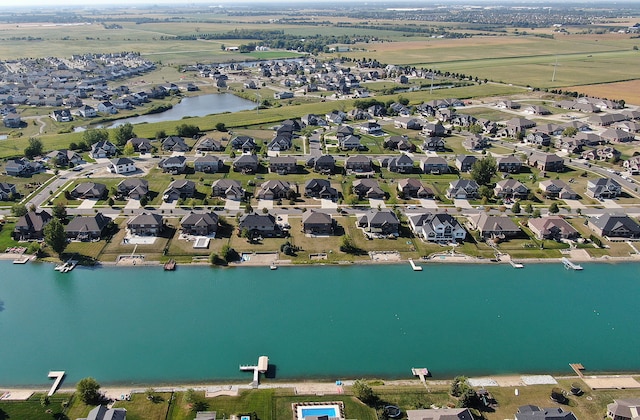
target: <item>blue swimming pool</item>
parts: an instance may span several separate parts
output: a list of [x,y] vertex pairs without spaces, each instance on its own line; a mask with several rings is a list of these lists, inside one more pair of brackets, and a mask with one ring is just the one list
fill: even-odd
[[312,407],[308,408],[301,408],[302,419],[304,419],[308,416],[321,416],[326,415],[330,417],[338,417],[335,407]]

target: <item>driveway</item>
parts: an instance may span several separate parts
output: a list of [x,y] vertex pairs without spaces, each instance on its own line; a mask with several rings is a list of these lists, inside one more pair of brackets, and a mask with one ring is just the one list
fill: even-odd
[[454,199],[454,205],[455,207],[459,207],[465,209],[472,209],[473,207],[469,202],[468,200],[464,199]]
[[321,208],[324,209],[337,209],[338,206],[337,203],[331,200],[327,199],[321,199]]
[[377,209],[379,206],[382,210],[382,208],[387,208],[386,204],[385,204],[384,200],[380,199],[369,199],[369,203],[371,208],[373,209]]
[[603,203],[604,207],[608,209],[619,209],[623,208],[614,200],[610,199],[605,199]]
[[77,208],[80,209],[92,209],[96,204],[98,200],[96,199],[84,199]]
[[141,207],[140,202],[140,200],[134,199],[129,199],[126,204],[124,208],[125,209],[138,209]]
[[260,211],[265,208],[269,209],[273,209],[274,203],[273,205],[273,200],[259,200],[257,206],[257,210]]
[[421,207],[423,207],[427,209],[438,209],[438,207],[436,201],[431,199],[419,199]]
[[169,202],[165,202],[163,201],[159,207],[159,209],[164,210],[171,210],[176,208],[177,206],[177,200],[176,200]]
[[586,209],[588,207],[579,201],[580,200],[566,199],[562,200],[572,209],[578,209],[578,208],[582,209]]
[[241,202],[237,200],[233,200],[227,199],[225,201],[225,207],[224,205],[225,210],[231,210],[236,211],[240,210],[241,204]]

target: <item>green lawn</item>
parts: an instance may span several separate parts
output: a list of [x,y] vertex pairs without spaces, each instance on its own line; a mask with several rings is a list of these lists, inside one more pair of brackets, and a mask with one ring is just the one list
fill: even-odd
[[50,404],[45,406],[41,405],[40,398],[45,394],[36,393],[25,401],[4,401],[0,402],[0,419],[18,419],[41,420],[49,420],[53,418],[64,419],[69,419],[67,416],[71,411],[63,406],[63,402],[69,403],[72,395],[62,394],[56,394],[49,398]]

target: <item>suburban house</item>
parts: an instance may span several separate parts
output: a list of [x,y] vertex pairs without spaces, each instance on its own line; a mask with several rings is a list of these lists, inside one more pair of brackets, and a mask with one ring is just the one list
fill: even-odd
[[315,159],[313,166],[315,171],[322,174],[332,174],[335,170],[335,160],[333,156],[329,155],[321,155]]
[[119,196],[124,197],[131,199],[139,200],[143,197],[149,193],[148,182],[146,179],[138,178],[126,178],[119,183],[116,188]]
[[414,168],[414,161],[409,155],[405,154],[401,154],[400,156],[393,157],[388,159],[387,163],[387,167],[390,172],[407,174],[405,173],[412,173]]
[[[633,175],[636,175],[640,173],[640,156],[636,156],[628,159],[623,162],[623,167]],[[5,168],[7,172],[8,173],[8,169]]]
[[57,122],[69,122],[73,120],[73,117],[70,110],[68,109],[63,109],[59,110],[56,110],[52,111],[51,118]]
[[345,162],[345,169],[348,174],[355,174],[368,175],[373,173],[373,165],[372,160],[368,156],[362,155],[354,155],[347,158]]
[[276,217],[270,213],[264,214],[260,214],[256,212],[252,213],[243,214],[240,218],[238,226],[239,233],[246,229],[249,233],[251,237],[256,237],[260,236],[265,237],[279,237],[283,233],[276,221]]
[[593,198],[600,200],[601,199],[612,199],[617,197],[621,194],[622,190],[620,184],[616,181],[610,178],[599,178],[595,179],[591,179],[587,181],[586,195]]
[[551,179],[539,182],[539,189],[543,192],[544,196],[548,198],[567,199],[576,199],[577,195],[564,181]]
[[132,235],[145,236],[158,236],[162,231],[164,227],[163,218],[160,214],[144,212],[128,220],[127,224],[127,228]]
[[357,224],[359,228],[363,228],[365,232],[378,235],[388,235],[399,236],[399,231],[400,223],[397,217],[393,211],[389,209],[383,209],[379,210],[375,209],[370,209],[358,218]]
[[433,123],[426,123],[423,127],[422,132],[428,137],[441,137],[446,135],[446,130],[440,121]]
[[447,243],[458,241],[464,241],[466,235],[466,231],[460,223],[452,216],[447,213],[424,213],[420,214],[407,214],[410,226],[415,235],[422,238],[428,242]]
[[170,183],[166,190],[163,193],[163,202],[171,202],[178,199],[183,198],[190,198],[194,196],[196,191],[196,187],[194,182],[189,180],[175,180]]
[[74,151],[65,149],[51,151],[45,157],[46,162],[51,162],[55,160],[55,166],[68,166],[72,164],[75,165],[85,162],[80,155]]
[[470,216],[469,218],[472,228],[478,230],[482,239],[486,240],[491,239],[507,239],[517,236],[521,231],[519,227],[507,216],[498,216],[490,215],[484,211],[479,214]]
[[45,210],[28,211],[25,215],[20,217],[14,228],[14,238],[19,241],[32,240],[40,240],[44,238],[44,233],[43,231],[46,224],[52,219],[52,215]]
[[97,111],[100,113],[107,114],[115,114],[118,112],[116,107],[109,101],[103,101],[98,103],[97,107]]
[[543,146],[543,147],[550,146],[551,142],[551,136],[545,133],[541,132],[531,132],[524,138],[525,142],[529,144]]
[[218,215],[213,212],[198,213],[191,211],[182,218],[180,222],[180,225],[184,234],[198,236],[206,236],[215,235],[218,227]]
[[528,226],[535,235],[537,239],[541,240],[544,239],[549,239],[558,241],[562,239],[574,239],[580,235],[576,229],[572,226],[562,217],[555,215],[549,215],[549,216],[537,218],[529,218],[528,222]]
[[298,172],[297,167],[297,162],[295,157],[291,156],[273,156],[269,158],[269,171],[272,173],[277,173],[281,175],[284,175]]
[[502,157],[497,158],[497,168],[498,172],[507,173],[518,173],[521,171],[522,163],[517,157],[513,155]]
[[79,241],[87,241],[100,240],[102,233],[112,219],[99,212],[91,216],[75,216],[65,227],[65,232],[68,239]]
[[625,238],[636,239],[640,238],[640,225],[632,218],[625,214],[611,214],[607,213],[599,216],[593,216],[589,218],[588,225],[594,232],[601,236],[605,236],[613,238]]
[[312,235],[330,235],[334,233],[335,222],[331,215],[315,209],[311,209],[311,210],[304,212],[302,216],[302,229],[305,234]]
[[107,193],[107,188],[105,184],[89,182],[84,182],[76,185],[74,189],[69,193],[73,199],[101,199],[105,197]]
[[241,201],[245,196],[245,191],[242,187],[240,181],[229,179],[220,179],[212,182],[212,196],[217,197],[221,197],[232,200]]
[[501,100],[503,101],[499,101],[496,103],[496,107],[503,109],[520,109],[521,106],[520,103],[509,100]]
[[601,133],[601,137],[607,141],[613,143],[631,142],[635,140],[635,135],[629,132],[618,128],[614,129],[610,128]]
[[359,128],[361,132],[363,132],[372,135],[378,135],[383,134],[383,132],[381,126],[375,121],[368,121],[362,124],[361,124]]
[[397,150],[406,151],[412,149],[413,146],[406,136],[395,135],[388,137],[384,140],[384,147],[391,150]]
[[125,157],[116,158],[111,160],[111,164],[108,169],[113,173],[118,174],[125,174],[137,171],[135,163],[132,159]]
[[16,185],[14,184],[4,182],[0,182],[0,201],[7,201],[9,200],[18,194],[17,192]]
[[89,412],[86,418],[76,419],[79,420],[126,420],[126,408],[109,408],[103,405],[99,405],[93,409]]
[[346,120],[347,116],[345,112],[337,110],[334,110],[327,114],[325,114],[326,121],[336,124],[341,124]]
[[190,149],[183,138],[178,136],[170,136],[162,140],[162,149],[166,151],[181,152],[188,152]]
[[447,190],[447,197],[451,199],[473,199],[479,197],[479,187],[476,181],[474,180],[459,179],[454,181],[450,182],[449,187]]
[[506,122],[507,129],[507,133],[512,136],[514,136],[518,133],[524,133],[527,129],[532,128],[536,126],[536,122],[523,118],[518,117],[514,117]]
[[142,154],[146,154],[152,152],[153,148],[150,140],[145,138],[133,138],[128,140],[127,144],[130,144],[133,148],[135,152]]
[[294,93],[289,91],[283,91],[279,92],[275,92],[274,95],[274,99],[289,99],[294,97]]
[[494,190],[495,196],[500,198],[521,199],[526,199],[529,193],[529,189],[523,184],[519,181],[514,179],[505,179],[496,183]]
[[436,409],[430,409],[406,410],[407,420],[473,420],[474,418],[468,408],[440,408]]
[[400,128],[414,130],[420,130],[424,127],[422,121],[416,118],[412,117],[403,117],[401,116],[394,119],[394,125],[396,128]]
[[558,407],[546,408],[541,408],[537,406],[530,405],[526,405],[518,408],[514,418],[516,420],[577,420],[576,416],[572,412],[566,411],[562,408]]
[[430,151],[441,152],[445,150],[445,144],[446,146],[445,140],[441,137],[434,136],[430,136],[425,139],[422,146],[423,151]]
[[356,194],[359,199],[385,199],[385,193],[380,187],[376,180],[366,178],[368,179],[359,179],[354,181],[352,186],[354,194]]
[[607,405],[607,417],[613,420],[638,420],[640,417],[640,398],[628,398],[624,399],[620,399],[614,400],[614,402]]
[[289,133],[285,135],[278,135],[268,143],[267,147],[269,151],[280,152],[278,151],[283,151],[291,149],[293,145],[292,140],[292,135],[293,134]]
[[202,137],[195,146],[195,150],[198,152],[214,151],[219,152],[224,150],[224,148],[219,140],[214,139],[207,137]]
[[341,149],[346,150],[357,150],[361,149],[361,145],[360,138],[355,135],[351,135],[339,138],[338,139],[338,144]]
[[233,163],[233,170],[237,172],[241,172],[247,174],[256,173],[258,169],[258,156],[251,154],[243,154],[236,158]]
[[289,193],[292,189],[291,185],[289,182],[277,180],[270,180],[265,182],[264,182],[256,192],[255,195],[257,199],[264,200],[275,200],[287,198]]
[[104,158],[109,158],[117,154],[117,148],[114,144],[107,140],[102,141],[95,142],[91,147],[90,155],[93,159]]
[[544,107],[537,105],[529,105],[523,108],[523,112],[528,114],[535,115],[548,115],[552,113],[549,110]]
[[163,171],[163,172],[167,172],[173,174],[183,174],[186,170],[186,164],[187,160],[185,156],[172,156],[161,160],[158,165]]
[[338,189],[332,187],[330,181],[325,179],[310,179],[305,183],[305,187],[304,193],[305,197],[310,197],[320,199],[327,199],[333,201],[337,201],[339,197]]
[[223,161],[216,156],[210,155],[207,155],[198,157],[194,160],[194,169],[196,172],[213,173],[217,172],[224,166]]
[[35,173],[39,173],[45,169],[41,162],[32,162],[25,158],[19,158],[17,159],[8,160],[5,164],[5,171],[7,175],[14,176],[29,176]]
[[253,138],[249,136],[241,135],[233,138],[230,143],[234,150],[240,150],[244,153],[249,153],[255,150],[259,149],[259,147]]
[[537,168],[543,171],[560,172],[564,170],[564,159],[554,154],[552,154],[533,152],[527,159],[527,163],[529,166]]
[[488,140],[489,139],[479,134],[473,134],[466,136],[462,143],[463,147],[469,151],[481,151],[489,146]]
[[77,114],[82,117],[85,118],[93,118],[97,116],[97,112],[96,109],[91,106],[87,105],[83,105],[77,110]]
[[8,128],[18,128],[22,125],[22,121],[20,115],[16,113],[10,113],[3,117],[3,124]]
[[605,147],[591,149],[583,152],[581,156],[583,159],[590,160],[607,161],[611,160],[616,161],[621,158],[621,152],[618,150],[610,146],[603,146]]
[[404,179],[399,179],[397,182],[397,189],[402,195],[404,199],[411,198],[415,198],[426,199],[435,197],[433,191],[429,188],[424,186],[420,180],[415,178],[406,178]]
[[456,157],[455,165],[457,169],[461,172],[467,172],[471,171],[473,164],[477,161],[477,157],[473,155],[460,155]]
[[447,161],[443,158],[439,156],[431,156],[424,159],[421,163],[422,169],[425,174],[438,174],[449,173],[450,171]]

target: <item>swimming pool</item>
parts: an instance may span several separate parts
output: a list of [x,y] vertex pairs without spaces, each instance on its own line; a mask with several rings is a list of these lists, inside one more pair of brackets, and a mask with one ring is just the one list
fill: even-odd
[[332,406],[318,406],[320,407],[301,408],[301,417],[298,418],[304,419],[309,416],[321,416],[326,415],[332,418],[338,417],[336,407]]

